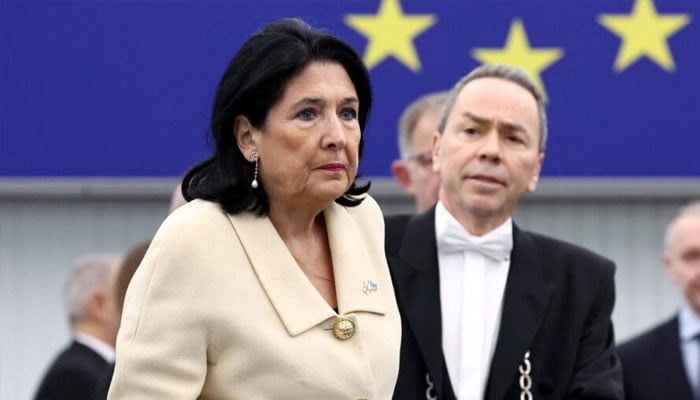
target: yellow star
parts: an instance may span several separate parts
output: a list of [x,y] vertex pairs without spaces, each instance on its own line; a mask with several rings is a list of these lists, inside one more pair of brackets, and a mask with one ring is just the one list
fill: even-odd
[[646,56],[668,72],[672,72],[676,69],[673,57],[667,43],[667,39],[690,22],[690,14],[672,14],[658,15],[652,0],[636,0],[630,15],[608,14],[599,15],[598,22],[621,38],[621,43],[613,69],[619,73],[642,57]]
[[531,78],[536,86],[541,90],[543,94],[546,94],[540,75],[542,71],[561,58],[564,52],[561,48],[531,48],[522,22],[519,18],[513,19],[504,49],[494,48],[479,48],[472,50],[471,56],[482,63],[505,64],[518,67],[525,71]]
[[364,62],[369,70],[388,57],[392,56],[416,73],[421,70],[421,64],[413,43],[414,38],[433,25],[437,21],[433,14],[409,15],[403,14],[399,0],[382,0],[377,15],[355,14],[345,16],[345,23],[367,37],[368,43],[364,56]]

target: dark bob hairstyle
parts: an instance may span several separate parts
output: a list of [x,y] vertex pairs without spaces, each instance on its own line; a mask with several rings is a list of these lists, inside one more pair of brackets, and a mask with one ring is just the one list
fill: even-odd
[[[332,62],[342,65],[353,83],[359,99],[358,121],[362,132],[365,126],[371,105],[371,90],[368,72],[359,56],[348,44],[328,34],[315,30],[300,19],[281,19],[265,26],[250,37],[236,54],[224,73],[218,86],[214,101],[210,128],[215,144],[215,151],[213,155],[193,167],[185,176],[181,187],[183,195],[188,201],[198,198],[219,202],[225,211],[233,214],[251,210],[259,215],[266,215],[269,210],[269,201],[262,181],[257,189],[251,189],[254,164],[248,161],[238,148],[233,130],[234,122],[238,115],[246,116],[255,128],[263,128],[270,109],[282,98],[288,82],[312,62]],[[357,206],[362,200],[361,195],[368,191],[369,183],[362,185],[353,182],[349,189],[334,201],[345,206]],[[362,156],[363,140],[361,136],[358,156]]]

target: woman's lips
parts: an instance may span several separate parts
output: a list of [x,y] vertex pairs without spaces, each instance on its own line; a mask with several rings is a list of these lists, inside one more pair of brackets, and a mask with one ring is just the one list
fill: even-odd
[[344,164],[340,163],[330,163],[322,166],[320,168],[324,170],[331,171],[335,172],[344,170],[346,169]]

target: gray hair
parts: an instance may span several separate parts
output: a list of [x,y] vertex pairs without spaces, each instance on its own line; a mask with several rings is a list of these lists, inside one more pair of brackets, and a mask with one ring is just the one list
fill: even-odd
[[399,120],[398,133],[398,144],[401,158],[407,160],[412,156],[411,151],[411,145],[414,135],[414,131],[417,124],[422,115],[428,111],[434,111],[439,114],[447,98],[448,91],[426,94],[413,101],[402,113]]
[[444,131],[448,115],[454,106],[457,97],[466,84],[474,80],[481,78],[499,78],[516,84],[524,88],[533,96],[536,101],[538,111],[540,130],[539,152],[544,153],[546,147],[547,137],[547,128],[546,101],[543,95],[530,78],[524,71],[516,67],[506,65],[492,64],[485,64],[476,68],[457,82],[457,83],[450,91],[440,116],[438,131],[442,134]]
[[91,294],[98,290],[106,290],[113,282],[115,272],[115,266],[121,262],[121,257],[111,254],[91,254],[80,257],[75,261],[73,269],[65,286],[66,306],[68,313],[70,324],[84,320],[88,302]]
[[671,221],[667,226],[665,231],[664,240],[664,251],[668,253],[671,251],[673,239],[673,229],[676,223],[680,218],[693,215],[696,216],[700,216],[700,200],[696,200],[680,208],[674,216]]

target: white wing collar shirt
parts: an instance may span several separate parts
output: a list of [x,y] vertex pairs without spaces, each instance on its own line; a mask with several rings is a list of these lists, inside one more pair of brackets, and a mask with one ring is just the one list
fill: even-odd
[[443,350],[450,379],[456,395],[461,400],[482,400],[499,329],[505,285],[510,267],[510,254],[513,246],[511,218],[492,231],[482,236],[473,236],[447,211],[442,202],[437,202],[435,223],[439,265]]

